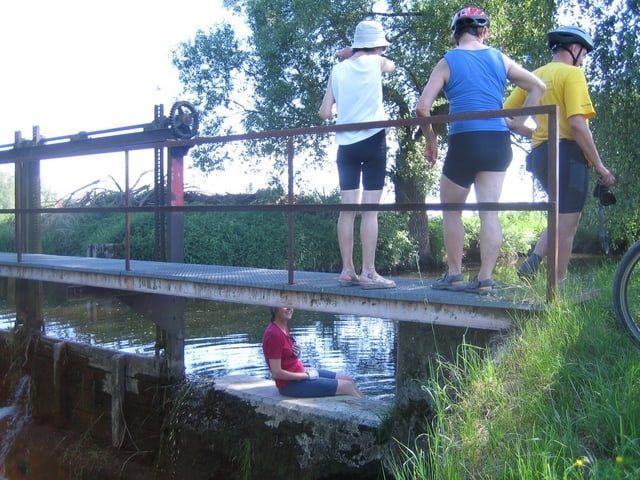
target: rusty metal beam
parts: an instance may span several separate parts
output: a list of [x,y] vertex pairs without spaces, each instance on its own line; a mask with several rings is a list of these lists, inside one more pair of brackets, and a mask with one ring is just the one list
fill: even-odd
[[7,150],[0,150],[0,163],[13,163],[17,161],[42,160],[46,159],[61,158],[118,152],[125,150],[138,150],[152,148],[156,145],[169,141],[174,138],[170,128],[92,138],[77,137],[58,143],[45,143],[37,145],[20,145]]

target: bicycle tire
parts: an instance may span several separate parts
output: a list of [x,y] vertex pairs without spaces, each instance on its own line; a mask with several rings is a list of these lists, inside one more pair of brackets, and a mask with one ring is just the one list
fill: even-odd
[[640,345],[640,260],[640,240],[629,248],[622,258],[615,272],[613,286],[613,300],[615,312],[618,321],[630,336],[634,342]]

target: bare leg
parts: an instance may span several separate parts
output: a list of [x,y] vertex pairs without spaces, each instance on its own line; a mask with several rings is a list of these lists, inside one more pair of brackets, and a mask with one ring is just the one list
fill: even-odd
[[[362,258],[363,262],[362,269],[362,273],[369,273],[376,274],[375,261],[378,233],[378,211],[367,211],[361,213],[360,235],[362,247]],[[362,197],[362,203],[379,203],[382,194],[382,190],[371,191],[365,190]]]
[[[443,211],[443,230],[445,246],[446,250],[449,275],[456,275],[462,273],[462,263],[464,240],[464,228],[461,217],[462,211]],[[469,193],[469,189],[460,186],[450,180],[443,175],[440,181],[440,198],[442,203],[464,203]]]
[[[503,240],[502,230],[497,211],[481,211],[479,214],[481,223],[480,234],[480,240],[481,265],[478,275],[478,280],[481,281],[491,278],[500,253]],[[478,202],[499,202],[500,195],[506,172],[481,172],[476,175],[475,184],[475,191]]]
[[[356,215],[356,211],[341,211],[339,217],[337,224],[337,233],[342,262],[342,271],[355,272],[355,268],[353,260],[354,224]],[[360,203],[360,190],[345,190],[341,192],[341,200],[343,204],[353,204]]]
[[362,393],[358,389],[353,379],[349,376],[341,374],[337,374],[336,378],[338,381],[338,386],[336,391],[336,395],[348,395],[358,397],[363,397]]
[[[574,238],[577,230],[581,214],[581,212],[574,213],[558,214],[558,247],[557,272],[558,280],[561,281],[566,278],[572,251]],[[548,233],[546,229],[542,232],[533,252],[545,259],[548,251]]]

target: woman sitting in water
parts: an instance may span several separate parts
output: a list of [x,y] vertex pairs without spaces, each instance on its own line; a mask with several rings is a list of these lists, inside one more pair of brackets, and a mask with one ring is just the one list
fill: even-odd
[[292,397],[317,397],[341,395],[347,395],[362,397],[361,393],[350,376],[315,368],[305,368],[300,359],[300,348],[290,334],[288,324],[293,314],[293,308],[271,307],[271,320],[264,333],[262,344],[266,362],[278,389],[281,394]]

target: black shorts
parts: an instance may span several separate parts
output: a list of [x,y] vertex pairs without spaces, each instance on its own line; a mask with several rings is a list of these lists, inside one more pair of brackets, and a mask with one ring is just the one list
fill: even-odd
[[[558,149],[559,164],[558,173],[558,213],[577,213],[582,211],[585,203],[588,191],[588,170],[587,161],[581,149],[575,141],[561,140]],[[527,168],[540,183],[544,190],[548,195],[548,146],[545,142],[532,150],[527,157]]]
[[451,181],[463,187],[468,188],[474,183],[477,174],[484,171],[493,172],[505,172],[511,163],[512,153],[509,131],[474,131],[451,135],[448,144],[448,149],[443,168],[443,174]]
[[337,165],[339,177],[340,190],[355,190],[360,188],[361,177],[364,190],[383,190],[386,173],[386,136],[385,129],[368,138],[350,145],[339,145],[337,155]]

